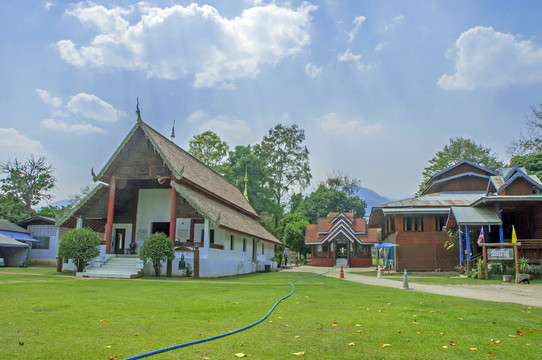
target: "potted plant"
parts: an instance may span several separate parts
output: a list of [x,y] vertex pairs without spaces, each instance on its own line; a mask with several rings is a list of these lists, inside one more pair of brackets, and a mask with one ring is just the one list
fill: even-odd
[[525,257],[521,257],[519,260],[519,266],[520,274],[518,274],[518,279],[517,277],[516,282],[520,282],[526,280],[528,281],[530,278],[530,270],[529,259]]

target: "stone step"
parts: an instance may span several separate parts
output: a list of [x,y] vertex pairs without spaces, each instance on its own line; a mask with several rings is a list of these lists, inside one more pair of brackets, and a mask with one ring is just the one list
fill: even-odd
[[76,273],[76,275],[82,277],[105,278],[115,278],[126,279],[135,278],[143,276],[143,271],[137,268],[137,264],[140,258],[136,255],[125,255],[121,256],[115,256],[111,257],[103,264],[99,267],[94,267],[84,272]]

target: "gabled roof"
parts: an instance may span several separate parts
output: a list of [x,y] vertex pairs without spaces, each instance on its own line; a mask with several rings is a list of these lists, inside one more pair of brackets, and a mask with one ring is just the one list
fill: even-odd
[[305,244],[321,244],[332,241],[337,237],[341,235],[351,242],[354,243],[370,243],[377,242],[376,231],[368,229],[364,218],[354,218],[354,213],[339,212],[335,213],[330,213],[330,217],[324,218],[319,218],[317,224],[308,224],[305,235]]
[[22,227],[10,222],[10,221],[4,219],[0,219],[0,231],[15,232],[27,234],[30,234],[30,232]]
[[40,224],[55,225],[55,219],[53,218],[37,215],[32,217],[18,222],[18,225],[23,226],[27,226],[31,225]]
[[104,181],[107,173],[111,165],[138,129],[142,130],[156,152],[161,157],[165,164],[177,179],[181,178],[211,195],[240,209],[258,218],[258,216],[247,200],[236,186],[168,139],[149,126],[141,120],[138,120],[137,124],[133,127],[127,136],[100,172],[96,177],[98,181]]
[[497,173],[491,170],[474,163],[468,160],[463,160],[433,175],[426,183],[427,184],[428,184],[432,183],[434,179],[439,177],[444,174],[453,170],[458,167],[466,164],[487,173],[488,176],[495,175],[497,175]]
[[524,172],[518,169],[518,171],[512,171],[508,173],[509,176],[504,177],[505,183],[499,188],[497,189],[498,193],[505,189],[511,184],[518,179],[524,179],[529,182],[534,186],[538,188],[541,192],[542,190],[542,183],[536,176],[532,176],[528,175]]

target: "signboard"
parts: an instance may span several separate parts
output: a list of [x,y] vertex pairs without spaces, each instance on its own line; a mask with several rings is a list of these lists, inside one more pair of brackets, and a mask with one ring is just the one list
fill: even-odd
[[487,250],[488,252],[488,259],[491,260],[513,260],[514,258],[514,252],[513,248],[507,248],[503,249],[497,248],[491,248]]

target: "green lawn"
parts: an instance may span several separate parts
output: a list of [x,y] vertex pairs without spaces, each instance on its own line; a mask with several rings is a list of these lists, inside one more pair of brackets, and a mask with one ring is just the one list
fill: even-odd
[[[291,273],[265,273],[218,279],[170,279],[112,280],[82,279],[55,273],[53,268],[29,268],[25,269],[0,269],[0,305],[3,311],[0,320],[0,359],[107,359],[114,356],[119,359],[233,330],[260,319],[277,300],[290,292],[289,281],[309,274]],[[282,302],[264,322],[246,331],[214,341],[167,352],[148,359],[236,359],[235,353],[243,353],[252,359],[281,359],[298,358],[291,353],[305,352],[303,359],[443,359],[486,358],[492,354],[501,359],[542,357],[542,309],[538,308],[465,299],[380,287],[374,287],[327,277],[315,277],[296,282],[296,292],[288,299]]]

